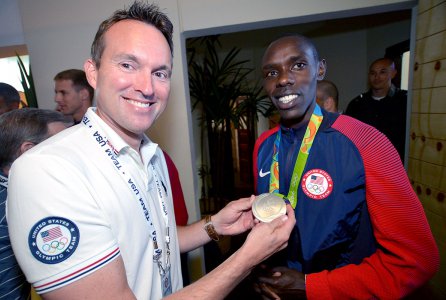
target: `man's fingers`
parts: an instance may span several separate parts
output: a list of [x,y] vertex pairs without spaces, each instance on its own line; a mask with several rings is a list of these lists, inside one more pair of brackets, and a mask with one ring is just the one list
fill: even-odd
[[291,234],[292,229],[293,229],[296,222],[294,208],[293,210],[292,206],[289,204],[286,205],[288,219],[287,222],[286,226],[287,226]]
[[285,215],[278,217],[272,221],[270,222],[275,229],[279,228],[280,227],[285,224],[287,225],[287,227],[292,229],[294,227],[295,221],[295,217],[293,207],[292,209],[291,205],[287,204],[286,207],[287,212]]
[[264,276],[260,276],[259,275],[258,280],[261,286],[263,284],[268,284],[273,286],[277,284],[277,282],[280,278],[281,277]]
[[261,283],[259,285],[262,291],[262,293],[270,299],[280,300],[280,298],[267,284]]
[[241,211],[239,212],[244,211],[250,210],[255,199],[255,197],[256,196],[252,195],[248,198],[243,198],[231,202],[227,205],[231,205],[232,210]]
[[255,201],[256,197],[255,195],[251,195],[249,198],[244,198],[244,201],[241,201],[241,204],[243,208],[243,210],[247,210],[251,209],[253,202]]
[[294,220],[295,219],[295,215],[294,210],[290,204],[287,204],[286,206],[287,214],[290,218],[292,215]]

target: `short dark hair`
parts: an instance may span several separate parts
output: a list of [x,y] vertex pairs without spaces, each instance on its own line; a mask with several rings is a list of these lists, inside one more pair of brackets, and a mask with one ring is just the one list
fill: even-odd
[[374,64],[378,63],[379,62],[384,62],[388,64],[392,69],[395,69],[395,61],[392,59],[388,57],[382,57],[377,59],[376,59],[370,64],[369,69],[370,70]]
[[325,97],[324,99],[319,99],[324,101],[328,98],[326,97],[332,97],[334,100],[337,108],[338,104],[338,97],[339,95],[338,90],[335,84],[332,82],[328,80],[322,80],[317,82],[317,88],[321,90],[323,93]]
[[0,115],[0,168],[10,166],[19,155],[20,146],[25,142],[30,142],[37,144],[48,138],[48,124],[56,122],[61,122],[66,123],[65,116],[61,113],[53,110],[33,108],[22,108],[13,110]]
[[74,88],[79,92],[79,91],[84,88],[88,90],[90,103],[92,103],[94,95],[94,89],[89,84],[84,71],[79,69],[70,69],[59,72],[54,78],[55,81],[62,80],[71,80],[73,83]]
[[294,38],[301,41],[305,44],[311,49],[313,53],[313,57],[316,63],[318,63],[320,58],[319,59],[319,54],[317,49],[315,45],[311,39],[303,35],[296,33],[285,33],[281,34],[270,43],[271,44],[280,39],[290,37]]
[[115,11],[113,15],[101,23],[96,34],[91,47],[91,56],[98,69],[100,65],[100,60],[105,47],[104,36],[111,26],[123,20],[134,20],[143,22],[152,25],[161,32],[167,41],[172,55],[173,57],[173,43],[172,38],[173,30],[173,26],[166,14],[162,13],[157,5],[139,1],[135,1],[129,8]]
[[0,82],[0,97],[2,97],[3,98],[5,103],[7,103],[7,104],[15,102],[20,103],[21,99],[20,98],[19,92],[12,86],[6,83],[2,82]]

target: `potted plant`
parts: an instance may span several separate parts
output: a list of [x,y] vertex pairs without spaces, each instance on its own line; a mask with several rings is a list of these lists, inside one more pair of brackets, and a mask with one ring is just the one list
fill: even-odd
[[38,105],[34,83],[31,69],[31,65],[29,68],[29,74],[27,71],[23,62],[18,53],[16,53],[17,61],[18,66],[19,66],[21,78],[21,83],[24,90],[24,92],[28,108],[29,107],[33,107],[37,109]]
[[[193,101],[192,110],[200,110],[201,148],[203,160],[199,172],[202,182],[202,199],[212,199],[212,210],[217,210],[226,204],[226,201],[234,199],[234,176],[233,139],[232,133],[234,129],[243,126],[249,131],[251,154],[256,136],[255,125],[257,121],[257,112],[267,113],[271,106],[270,102],[261,94],[261,90],[256,83],[250,83],[247,76],[254,70],[245,66],[248,60],[237,60],[240,49],[234,47],[225,55],[220,55],[217,49],[221,47],[217,36],[209,36],[195,39],[189,44],[193,46],[188,48],[189,76],[189,82],[190,94]],[[200,46],[203,50],[200,55],[197,50]]]

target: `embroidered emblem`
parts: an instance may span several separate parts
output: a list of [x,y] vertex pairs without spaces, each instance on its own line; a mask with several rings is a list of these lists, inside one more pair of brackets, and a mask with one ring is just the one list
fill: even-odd
[[307,196],[313,199],[320,200],[327,198],[331,193],[333,189],[333,182],[331,176],[325,171],[321,169],[313,169],[307,172],[306,172],[302,179],[301,183],[302,189]]
[[64,261],[72,255],[78,246],[80,237],[78,227],[70,220],[60,217],[47,217],[37,222],[30,231],[28,241],[31,252],[36,259],[45,264],[55,264]]

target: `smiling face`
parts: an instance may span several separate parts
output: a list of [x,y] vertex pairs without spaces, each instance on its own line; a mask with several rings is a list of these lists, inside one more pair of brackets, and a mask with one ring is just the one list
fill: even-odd
[[374,62],[370,67],[368,76],[370,85],[374,96],[383,96],[387,95],[389,89],[390,89],[392,80],[395,76],[396,72],[394,64],[391,60],[387,59],[379,59]]
[[325,61],[318,61],[317,56],[314,49],[305,38],[298,36],[289,36],[274,41],[267,49],[264,55],[262,64],[263,86],[265,91],[279,112],[281,117],[281,123],[288,127],[297,127],[308,120],[311,116],[315,105],[317,80],[323,79],[325,72]]
[[89,83],[96,90],[97,114],[127,142],[133,147],[139,149],[142,134],[148,129],[165,109],[170,91],[170,81],[172,69],[172,60],[169,46],[164,36],[153,26],[136,20],[123,20],[111,26],[104,36],[105,46],[100,62],[100,68],[96,67],[95,63],[90,58],[84,65]]

